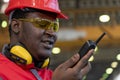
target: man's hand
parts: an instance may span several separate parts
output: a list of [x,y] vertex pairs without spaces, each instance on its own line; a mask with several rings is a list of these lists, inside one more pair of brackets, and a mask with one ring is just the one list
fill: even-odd
[[83,77],[90,71],[91,67],[90,62],[89,64],[88,60],[91,56],[94,50],[90,50],[83,58],[79,59],[80,58],[79,54],[76,54],[73,56],[68,60],[62,64],[58,66],[55,70],[53,74],[52,80],[82,80]]

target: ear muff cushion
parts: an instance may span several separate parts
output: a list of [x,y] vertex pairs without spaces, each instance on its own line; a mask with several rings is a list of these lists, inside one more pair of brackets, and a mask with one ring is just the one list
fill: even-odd
[[21,58],[26,60],[28,62],[25,64],[31,64],[32,62],[32,58],[30,54],[26,49],[19,45],[16,45],[12,47],[10,51],[11,53]]

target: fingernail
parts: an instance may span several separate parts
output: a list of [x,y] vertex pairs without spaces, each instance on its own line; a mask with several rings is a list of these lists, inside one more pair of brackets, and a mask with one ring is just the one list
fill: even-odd
[[76,54],[72,57],[72,61],[76,62],[79,58],[79,54]]
[[77,58],[79,57],[79,54],[75,54],[74,57]]

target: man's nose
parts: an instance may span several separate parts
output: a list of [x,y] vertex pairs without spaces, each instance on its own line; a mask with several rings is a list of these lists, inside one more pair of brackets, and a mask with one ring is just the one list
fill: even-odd
[[51,27],[47,29],[46,28],[45,33],[46,33],[52,36],[56,36],[56,32],[54,31],[53,27]]

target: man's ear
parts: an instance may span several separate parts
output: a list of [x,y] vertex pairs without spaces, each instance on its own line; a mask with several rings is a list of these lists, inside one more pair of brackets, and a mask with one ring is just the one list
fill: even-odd
[[16,19],[12,19],[11,24],[11,28],[14,33],[18,34],[20,32],[21,28],[21,21],[20,21]]

